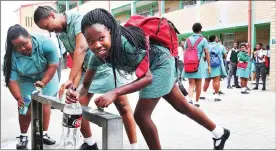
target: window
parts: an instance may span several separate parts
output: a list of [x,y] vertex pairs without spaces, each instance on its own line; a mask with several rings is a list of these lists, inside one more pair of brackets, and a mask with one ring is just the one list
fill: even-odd
[[119,20],[115,21],[119,24],[121,24],[121,20]]
[[152,11],[153,16],[159,15],[158,14],[159,12],[158,5],[154,5],[156,6],[153,6]]
[[190,7],[196,5],[197,1],[195,0],[183,0],[182,3],[182,8],[185,8]]
[[137,14],[147,17],[148,16],[150,16],[150,9],[148,8],[144,8],[146,9],[142,9],[138,11],[137,10]]
[[78,1],[68,1],[69,3],[69,10],[74,8],[78,6],[77,5]]
[[25,17],[25,26],[28,27],[32,27],[32,17]]
[[223,37],[223,42],[222,42],[225,47],[227,48],[227,47],[231,48],[233,46],[235,39],[234,33],[230,33],[228,34],[223,34],[222,37],[223,35],[222,39]]
[[64,4],[58,4],[59,9],[58,7],[58,13],[64,13],[66,10],[66,5]]
[[89,2],[91,0],[84,0],[82,1],[83,3],[82,4]]
[[204,0],[201,2],[206,3],[208,3],[217,1],[219,0]]

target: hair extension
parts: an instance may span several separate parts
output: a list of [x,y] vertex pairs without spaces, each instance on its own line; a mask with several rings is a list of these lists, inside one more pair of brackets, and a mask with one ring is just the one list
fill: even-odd
[[8,29],[6,43],[6,52],[4,57],[3,70],[6,86],[8,86],[10,80],[12,65],[12,54],[13,49],[12,40],[14,40],[18,38],[20,36],[26,37],[26,39],[29,35],[28,31],[24,28],[21,26],[17,24],[15,24]]
[[40,20],[48,18],[51,12],[57,13],[57,11],[51,7],[50,6],[46,6],[47,5],[43,6],[40,6],[35,10],[34,15],[34,20],[35,24],[39,24],[38,23]]
[[[131,73],[133,72],[133,68],[131,68],[122,61],[122,57],[128,58],[125,56],[128,55],[133,55],[137,59],[142,52],[141,49],[145,49],[145,37],[144,33],[140,28],[136,27],[124,27],[118,24],[114,18],[109,12],[104,9],[99,8],[91,11],[84,15],[83,19],[81,23],[81,29],[83,34],[86,28],[95,24],[101,24],[105,26],[106,28],[110,30],[112,39],[111,42],[110,54],[112,58],[111,59],[113,65],[119,69],[123,70],[127,73]],[[132,54],[123,49],[121,38],[122,34],[132,45],[134,45],[136,49],[136,52]],[[134,61],[128,61],[128,64],[132,63]],[[108,57],[107,61],[111,61],[109,59]]]

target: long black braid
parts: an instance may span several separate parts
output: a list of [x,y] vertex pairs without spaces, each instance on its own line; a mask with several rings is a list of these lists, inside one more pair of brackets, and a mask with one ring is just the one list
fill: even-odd
[[12,67],[12,57],[13,49],[12,40],[14,40],[18,38],[20,36],[22,36],[26,38],[29,37],[29,34],[27,30],[20,25],[16,24],[15,24],[8,29],[6,43],[6,52],[4,57],[3,70],[4,75],[5,79],[6,86],[8,86],[10,79]]
[[55,9],[50,6],[44,5],[46,6],[39,6],[34,12],[34,20],[35,24],[39,24],[38,23],[40,20],[48,18],[51,12],[57,13],[57,11]]
[[[125,63],[122,58],[124,57],[127,58],[126,55],[134,55],[134,58],[138,59],[138,56],[142,53],[144,54],[141,49],[145,49],[145,37],[144,33],[140,28],[134,27],[125,27],[118,24],[114,18],[108,11],[104,9],[99,8],[93,10],[89,12],[85,15],[84,16],[81,23],[81,29],[83,34],[86,28],[95,24],[101,24],[105,26],[106,28],[110,30],[112,39],[111,42],[110,54],[112,58],[108,58],[107,61],[111,61],[113,65],[115,65],[116,69],[121,69],[127,73],[132,73],[134,69],[130,67],[129,64],[133,63],[133,61],[128,61],[128,65],[125,64]],[[136,52],[132,54],[129,53],[124,50],[122,45],[121,38],[122,34],[132,45],[134,45],[136,49]],[[120,70],[119,73],[121,74]]]

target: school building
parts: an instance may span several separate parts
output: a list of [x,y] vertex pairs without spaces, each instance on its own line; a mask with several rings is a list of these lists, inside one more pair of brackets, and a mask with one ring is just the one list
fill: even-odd
[[[248,1],[231,1],[209,0],[182,0],[176,1],[172,0],[162,1],[141,1],[137,0],[133,1],[87,1],[81,0],[79,1],[55,1],[31,5],[24,5],[16,10],[20,24],[25,27],[31,32],[46,32],[39,29],[33,22],[33,11],[40,5],[49,5],[56,9],[59,13],[68,12],[78,12],[84,14],[95,8],[103,8],[110,11],[118,22],[118,23],[123,24],[128,20],[131,15],[139,14],[146,16],[158,16],[165,17],[174,23],[175,27],[180,31],[179,40],[186,38],[192,34],[192,25],[196,22],[200,22],[203,27],[203,35],[206,37],[215,34],[219,37],[225,47],[229,47],[231,48],[234,42],[238,42],[239,44],[248,42],[248,25],[251,24],[251,29],[252,41],[251,39],[252,48],[256,47],[256,43],[263,43],[264,47],[269,44],[270,48],[271,63],[268,87],[271,90],[275,91],[276,77],[276,15],[276,1],[252,1],[250,6]],[[251,18],[248,16],[250,8],[252,13]]]

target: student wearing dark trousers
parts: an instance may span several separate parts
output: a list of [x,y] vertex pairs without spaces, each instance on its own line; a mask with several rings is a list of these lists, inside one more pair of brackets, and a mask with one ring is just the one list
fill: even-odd
[[258,88],[260,76],[261,75],[263,83],[263,87],[262,90],[266,90],[266,69],[265,62],[266,50],[263,50],[262,48],[263,44],[262,43],[258,43],[256,47],[257,50],[254,55],[256,56],[256,65],[255,63],[256,69],[256,87],[252,89],[254,90],[258,90]]
[[234,84],[236,88],[241,88],[238,83],[238,77],[236,75],[237,68],[237,64],[238,60],[237,55],[239,51],[237,47],[237,43],[235,41],[233,48],[229,51],[228,55],[230,56],[230,61],[229,65],[228,78],[227,88],[230,89],[232,89],[231,84],[230,86],[232,76],[234,76]]

